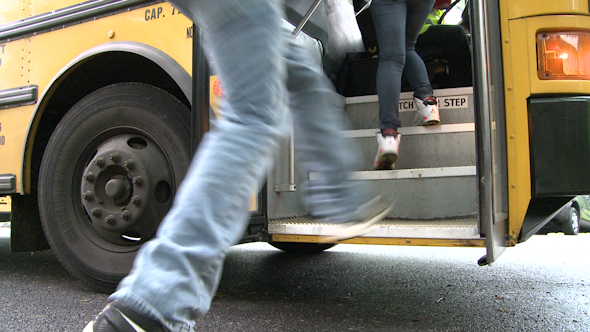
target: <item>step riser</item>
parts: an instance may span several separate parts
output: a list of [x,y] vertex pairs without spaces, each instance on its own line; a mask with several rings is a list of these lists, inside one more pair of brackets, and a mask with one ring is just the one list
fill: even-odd
[[[366,129],[379,128],[379,122],[378,107],[377,103],[370,103],[372,104],[362,105],[356,104],[347,106],[347,115],[354,129]],[[441,109],[440,111],[441,123],[445,124],[468,123],[474,123],[474,115],[472,111],[468,109]],[[403,127],[412,127],[416,111],[405,111],[400,113],[399,116]]]
[[392,218],[409,219],[433,219],[472,216],[477,215],[477,209],[476,180],[475,176],[466,176],[464,177],[434,178],[422,179],[388,180],[372,181],[372,184],[376,190],[390,197],[392,197],[395,205],[388,217]]
[[[461,133],[452,133],[432,135],[402,135],[400,145],[399,158],[395,165],[395,169],[442,167],[475,165],[476,161],[475,148],[475,137],[473,132],[465,132]],[[378,148],[378,144],[375,137],[364,137],[362,138],[347,138],[355,141],[362,154],[362,170],[372,170],[374,161]]]
[[[464,123],[474,123],[474,105],[472,89],[468,88],[460,88],[435,91],[435,95],[439,100],[439,107],[441,119],[441,123],[445,124]],[[379,128],[379,110],[378,101],[376,96],[361,97],[347,98],[346,113],[355,129],[362,129]],[[403,127],[410,127],[414,125],[414,118],[416,113],[413,98],[410,93],[401,93],[399,115]]]
[[[477,181],[474,175],[464,176],[402,179],[360,180],[358,181],[368,181],[375,190],[393,199],[395,206],[388,216],[389,218],[410,219],[441,219],[471,216],[477,215]],[[306,215],[305,211],[300,203],[300,191],[277,194],[269,188],[268,203],[268,213],[270,219],[290,217],[297,215]]]

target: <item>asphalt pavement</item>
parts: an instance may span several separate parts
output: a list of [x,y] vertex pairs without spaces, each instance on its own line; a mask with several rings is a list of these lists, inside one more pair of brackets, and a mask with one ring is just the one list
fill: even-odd
[[[508,249],[495,265],[484,267],[477,266],[477,261],[486,251],[481,248],[412,247],[352,245],[339,245],[320,255],[305,256],[287,255],[263,243],[234,246],[228,255],[220,287],[208,315],[198,322],[195,331],[285,331],[466,331],[590,332],[590,234],[571,236],[553,234],[545,236],[535,236],[527,242]],[[0,332],[25,331],[79,331],[106,303],[107,295],[88,290],[65,271],[50,251],[15,254],[8,254],[9,228],[0,226]]]

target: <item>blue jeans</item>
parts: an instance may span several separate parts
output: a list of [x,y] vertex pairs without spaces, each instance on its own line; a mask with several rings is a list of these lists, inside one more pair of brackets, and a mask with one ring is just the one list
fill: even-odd
[[191,331],[194,321],[208,311],[221,276],[223,263],[229,247],[241,240],[249,220],[248,205],[253,194],[260,190],[277,152],[279,139],[289,134],[292,123],[295,129],[296,158],[306,170],[323,172],[322,179],[308,184],[307,190],[310,212],[317,215],[338,215],[343,220],[351,220],[354,210],[368,200],[369,191],[364,184],[347,181],[347,172],[358,169],[358,153],[337,136],[343,125],[342,98],[334,92],[330,82],[304,49],[299,46],[289,34],[281,30],[283,0],[174,0],[173,5],[203,28],[205,50],[222,82],[226,96],[222,111],[223,117],[212,131],[207,133],[177,194],[172,208],[162,222],[155,238],[146,243],[139,252],[131,272],[120,284],[109,300],[118,300],[146,315],[161,322],[171,331]]
[[399,102],[402,74],[407,78],[416,98],[422,99],[434,95],[424,63],[415,50],[415,45],[420,31],[433,7],[435,0],[373,0],[370,8],[377,36],[379,48],[379,63],[377,73],[377,91],[379,99],[380,129],[396,129],[402,125],[399,117]]

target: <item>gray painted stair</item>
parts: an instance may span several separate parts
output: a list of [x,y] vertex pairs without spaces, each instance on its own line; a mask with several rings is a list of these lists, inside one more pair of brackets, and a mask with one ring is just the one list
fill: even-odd
[[[442,125],[426,127],[413,127],[412,123],[416,112],[411,93],[402,93],[400,100],[400,117],[404,126],[399,131],[401,135],[400,155],[394,169],[390,171],[372,171],[373,163],[378,146],[375,136],[378,131],[378,103],[377,96],[368,96],[347,98],[347,112],[353,129],[343,133],[344,138],[354,140],[363,153],[363,171],[350,175],[354,179],[371,182],[377,190],[393,198],[396,206],[388,217],[393,218],[431,220],[475,216],[477,212],[477,186],[475,170],[476,160],[473,115],[473,96],[471,88],[437,90],[434,95],[438,98]],[[311,174],[310,179],[318,175]]]
[[[351,97],[346,99],[346,112],[352,128],[342,133],[344,139],[350,140],[359,146],[362,152],[363,171],[355,172],[350,175],[353,180],[370,182],[377,191],[393,198],[396,206],[383,222],[375,226],[367,236],[384,237],[430,238],[479,238],[479,229],[477,219],[477,193],[473,95],[472,88],[436,90],[435,95],[439,100],[442,124],[437,126],[421,127],[412,126],[415,110],[411,93],[402,93],[400,100],[400,117],[404,126],[400,130],[401,135],[400,156],[393,171],[372,171],[373,163],[377,149],[375,136],[378,131],[378,96]],[[299,192],[275,192],[269,188],[268,202],[269,234],[323,235],[330,226],[319,223],[308,217],[299,202]],[[286,178],[284,155],[277,162],[278,166],[268,184]],[[307,176],[311,179],[322,175],[311,173]],[[302,178],[297,174],[297,183]]]

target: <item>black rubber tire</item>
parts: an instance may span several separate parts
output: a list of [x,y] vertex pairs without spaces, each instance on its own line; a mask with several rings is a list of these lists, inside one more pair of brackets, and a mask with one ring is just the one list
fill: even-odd
[[[38,201],[41,220],[46,237],[56,256],[68,271],[94,289],[110,293],[130,270],[138,249],[154,235],[159,223],[172,205],[173,197],[190,164],[190,112],[187,107],[167,92],[149,85],[134,83],[121,83],[105,87],[88,95],[70,109],[56,127],[46,147],[40,169],[38,188]],[[111,150],[142,154],[136,161],[135,170],[146,174],[142,189],[144,201],[136,200],[136,207],[129,202],[140,186],[119,174],[131,194],[119,206],[132,212],[132,226],[121,225],[124,230],[111,229],[111,224],[101,224],[100,220],[105,214],[91,215],[83,192],[88,170],[95,165],[98,154]],[[127,171],[132,175],[127,163],[107,166],[122,172]],[[121,235],[130,230],[139,237],[135,238]],[[104,142],[118,143],[113,149]],[[132,142],[139,142],[145,146],[134,147]],[[121,211],[111,213],[119,218]],[[165,161],[157,164],[151,160]],[[97,189],[95,201],[99,202]],[[118,220],[116,226],[124,224]]]
[[580,216],[579,212],[575,206],[571,206],[569,211],[567,220],[561,223],[561,228],[565,235],[576,235],[579,233],[580,229]]
[[287,242],[270,242],[268,243],[278,249],[282,250],[289,253],[298,254],[314,254],[322,252],[328,249],[332,248],[338,244],[334,243],[309,243]]

